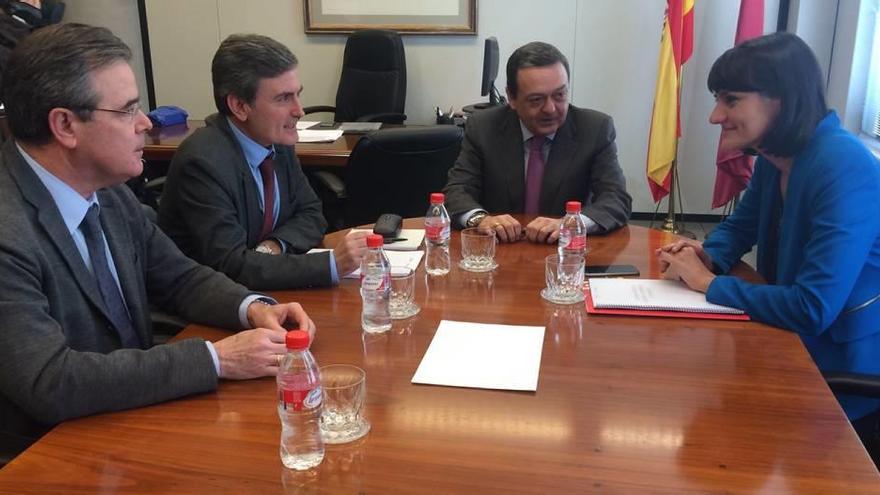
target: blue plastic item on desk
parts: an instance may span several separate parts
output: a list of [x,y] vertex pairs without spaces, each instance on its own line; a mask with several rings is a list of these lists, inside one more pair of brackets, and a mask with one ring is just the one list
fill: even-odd
[[186,123],[189,114],[182,108],[175,106],[160,106],[147,114],[148,116],[155,126],[163,127],[177,124]]

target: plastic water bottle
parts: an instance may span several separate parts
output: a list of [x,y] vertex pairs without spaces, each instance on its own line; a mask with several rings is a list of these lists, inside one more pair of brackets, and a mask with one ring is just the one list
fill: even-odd
[[431,275],[440,276],[448,274],[451,264],[449,251],[450,229],[450,218],[444,204],[445,198],[444,193],[431,193],[430,198],[430,206],[425,217],[425,245],[426,249],[425,258],[425,271]]
[[558,243],[558,253],[560,260],[573,256],[579,256],[585,259],[587,246],[586,237],[587,227],[583,216],[581,213],[581,203],[578,201],[568,201],[566,204],[566,214],[561,221]]
[[367,237],[367,244],[368,250],[361,262],[361,293],[363,302],[362,315],[362,329],[369,333],[380,333],[390,330],[392,325],[389,306],[390,300],[390,263],[383,249],[384,241],[382,235],[372,234]]
[[282,425],[280,445],[280,457],[285,467],[297,470],[306,470],[321,464],[325,452],[319,424],[322,408],[323,391],[321,385],[319,368],[309,349],[309,335],[307,331],[294,330],[286,333],[286,342],[287,352],[280,365],[276,380],[278,393],[278,412]]

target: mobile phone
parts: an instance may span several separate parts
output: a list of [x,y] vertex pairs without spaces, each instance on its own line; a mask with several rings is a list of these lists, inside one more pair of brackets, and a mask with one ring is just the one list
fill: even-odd
[[586,278],[587,277],[607,277],[630,276],[636,276],[640,275],[638,268],[632,265],[589,265],[584,268]]

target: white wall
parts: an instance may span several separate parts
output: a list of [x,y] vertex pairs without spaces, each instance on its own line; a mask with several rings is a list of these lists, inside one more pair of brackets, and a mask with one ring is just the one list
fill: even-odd
[[[503,90],[505,84],[504,65],[512,50],[528,41],[541,40],[554,44],[569,57],[572,68],[572,103],[604,111],[615,118],[620,158],[634,202],[634,212],[648,212],[654,209],[644,174],[647,145],[665,0],[478,0],[478,36],[404,36],[408,70],[407,114],[409,124],[431,123],[435,105],[445,109],[484,100],[479,94],[483,38],[490,36],[498,37],[502,63],[496,85]],[[305,104],[333,104],[337,87],[345,35],[304,35],[302,1],[280,0],[146,0],[157,103],[183,105],[195,119],[214,112],[210,80],[210,60],[221,39],[238,32],[259,32],[285,43],[300,58]],[[739,0],[713,0],[696,2],[695,53],[684,69],[682,120],[685,133],[680,146],[680,169],[685,213],[718,213],[710,209],[715,167],[714,161],[719,131],[706,121],[713,102],[704,84],[713,60],[733,44]],[[778,0],[766,0],[765,33],[775,30]]]
[[839,7],[837,17],[827,90],[828,104],[840,114],[844,127],[855,133],[860,132],[863,109],[866,101],[865,93],[873,39],[874,22],[878,7],[878,0],[839,0]]
[[136,2],[129,0],[90,0],[86,1],[67,1],[63,22],[75,22],[102,26],[111,30],[132,49],[132,59],[131,64],[136,76],[137,82],[141,92],[141,104],[143,108],[148,108],[148,100],[146,92],[146,83],[140,26],[137,6]]

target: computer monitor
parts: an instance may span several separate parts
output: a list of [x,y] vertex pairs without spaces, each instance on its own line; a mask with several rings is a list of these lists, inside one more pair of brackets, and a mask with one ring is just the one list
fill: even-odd
[[489,106],[499,105],[505,103],[505,99],[500,94],[494,84],[496,78],[498,73],[499,59],[499,49],[497,39],[494,37],[485,38],[484,49],[484,54],[482,71],[481,92],[481,96],[489,96]]

